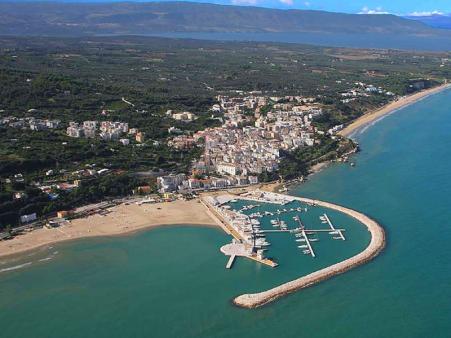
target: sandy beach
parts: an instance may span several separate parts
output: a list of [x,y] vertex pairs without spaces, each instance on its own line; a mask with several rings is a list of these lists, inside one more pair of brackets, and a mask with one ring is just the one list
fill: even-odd
[[339,132],[339,135],[343,136],[348,137],[357,130],[379,118],[396,110],[414,103],[430,95],[435,94],[451,87],[451,84],[443,84],[443,85],[422,91],[402,98],[394,102],[390,103],[379,109],[367,113],[356,120]]
[[185,201],[177,200],[179,201],[165,203],[137,205],[133,204],[126,205],[122,204],[111,208],[109,213],[104,216],[98,214],[83,218],[75,219],[57,228],[51,229],[39,229],[17,236],[10,240],[0,241],[0,258],[32,250],[47,245],[59,242],[90,237],[121,235],[155,227],[182,224],[201,226],[217,226],[216,221],[210,217],[205,208],[198,200]]

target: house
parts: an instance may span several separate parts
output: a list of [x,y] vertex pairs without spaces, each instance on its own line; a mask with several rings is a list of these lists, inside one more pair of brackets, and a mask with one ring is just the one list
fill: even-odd
[[222,162],[216,164],[216,171],[221,174],[226,174],[234,176],[238,175],[240,171],[238,165]]
[[140,194],[149,194],[153,191],[152,190],[151,186],[147,185],[143,186],[140,186],[135,189],[135,193]]
[[177,190],[177,187],[185,180],[186,176],[183,174],[180,174],[176,175],[172,175],[162,176],[157,178],[157,184],[161,193],[170,192]]
[[60,210],[62,211],[57,211],[57,218],[65,218],[72,214],[72,211]]
[[79,138],[83,136],[84,136],[84,129],[77,126],[69,126],[66,131],[68,136],[70,137]]
[[258,182],[258,177],[256,176],[248,176],[249,185],[250,184],[257,184]]
[[143,132],[137,132],[135,137],[136,141],[136,142],[141,143],[143,143],[145,140],[145,133]]

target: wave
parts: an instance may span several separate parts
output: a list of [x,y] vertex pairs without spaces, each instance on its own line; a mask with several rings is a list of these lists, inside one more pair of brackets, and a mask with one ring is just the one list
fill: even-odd
[[17,265],[9,267],[2,268],[0,269],[0,273],[5,272],[17,270],[31,265],[36,262],[44,262],[52,260],[59,252],[58,251],[54,251],[47,257],[43,257],[45,258],[38,259],[35,261],[31,261]]
[[18,265],[1,269],[0,268],[0,273],[10,271],[17,270],[23,268],[32,264],[32,262],[28,262]]

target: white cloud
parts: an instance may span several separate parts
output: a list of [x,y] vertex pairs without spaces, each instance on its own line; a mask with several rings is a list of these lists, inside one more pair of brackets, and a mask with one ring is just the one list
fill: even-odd
[[306,7],[310,7],[311,3],[309,1],[305,1],[304,4]]
[[379,14],[390,14],[389,12],[385,11],[384,11],[382,7],[378,7],[374,9],[371,9],[366,6],[362,8],[362,10],[357,14],[370,14],[374,15]]
[[258,0],[232,0],[231,3],[235,5],[256,5],[258,2]]
[[446,14],[440,11],[436,10],[435,11],[431,11],[413,12],[408,14],[408,16],[419,16],[417,17],[426,16],[440,15],[444,15]]
[[286,5],[291,6],[295,3],[294,2],[293,0],[279,0],[280,2],[281,3]]

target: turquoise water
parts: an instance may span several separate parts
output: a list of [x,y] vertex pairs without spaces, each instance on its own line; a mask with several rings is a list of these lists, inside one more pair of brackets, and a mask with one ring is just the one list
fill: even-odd
[[[163,228],[119,238],[92,239],[57,246],[0,266],[0,270],[29,261],[34,263],[21,269],[0,273],[0,337],[274,337],[418,337],[422,336],[449,337],[451,330],[451,273],[449,244],[451,239],[450,209],[451,125],[451,91],[429,98],[389,116],[357,136],[364,150],[355,157],[356,167],[337,165],[322,172],[291,192],[350,206],[379,220],[387,229],[388,243],[386,250],[372,262],[313,287],[288,296],[268,306],[254,310],[238,309],[229,302],[237,294],[265,289],[356,253],[367,244],[368,234],[362,226],[346,216],[328,211],[335,224],[346,228],[347,242],[334,241],[326,237],[316,244],[318,255],[316,260],[298,253],[292,238],[280,234],[267,236],[272,245],[268,253],[281,263],[276,270],[245,260],[238,260],[231,271],[225,269],[226,258],[217,250],[230,239],[219,230],[210,228],[178,227]],[[308,227],[319,227],[317,216],[322,210],[313,208],[303,217]],[[53,257],[48,261],[38,262],[44,257]]]

